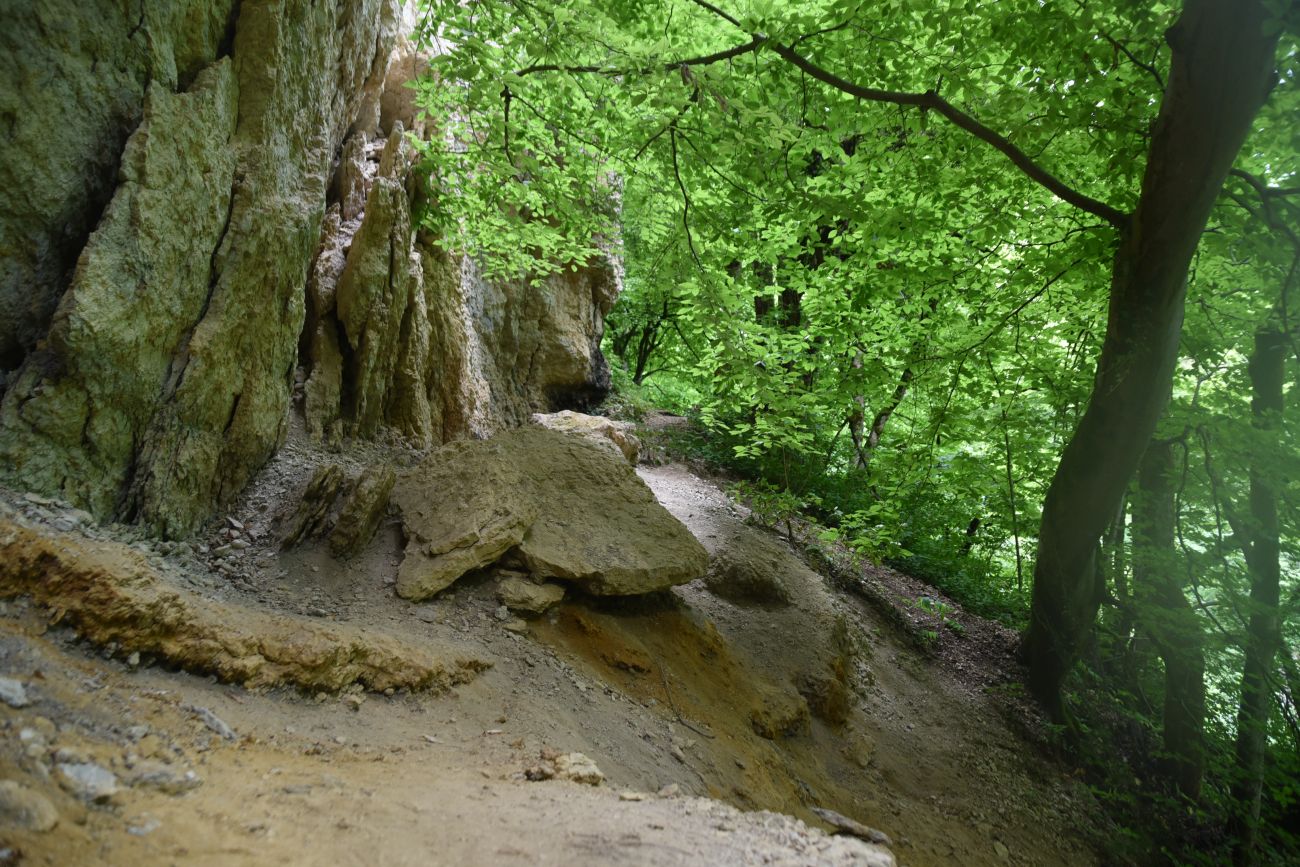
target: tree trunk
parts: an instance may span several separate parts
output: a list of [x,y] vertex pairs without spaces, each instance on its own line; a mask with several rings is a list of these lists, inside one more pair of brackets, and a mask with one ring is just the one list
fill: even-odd
[[1146,450],[1139,472],[1137,492],[1133,504],[1133,557],[1134,591],[1141,628],[1152,638],[1164,664],[1163,741],[1168,758],[1167,774],[1184,796],[1193,801],[1199,799],[1204,765],[1203,732],[1205,706],[1203,631],[1197,615],[1188,601],[1176,568],[1175,529],[1174,441],[1153,439]]
[[[1242,546],[1251,582],[1248,629],[1237,725],[1236,755],[1237,777],[1233,786],[1233,798],[1240,812],[1234,820],[1234,864],[1251,864],[1259,817],[1263,777],[1267,748],[1267,725],[1272,703],[1271,676],[1276,655],[1281,643],[1279,611],[1280,593],[1280,547],[1276,472],[1264,458],[1254,458],[1250,469],[1249,524],[1234,521],[1233,529]],[[1252,390],[1252,413],[1255,426],[1262,431],[1276,430],[1282,416],[1284,371],[1288,342],[1280,328],[1269,324],[1256,331],[1254,349],[1248,366]]]
[[1154,128],[1138,206],[1121,235],[1113,267],[1108,323],[1091,401],[1064,453],[1045,499],[1034,576],[1031,618],[1022,649],[1028,667],[1027,686],[1054,718],[1063,720],[1062,685],[1094,623],[1102,592],[1097,565],[1098,540],[1112,516],[1167,403],[1180,335],[1188,267],[1223,181],[1271,85],[1276,35],[1266,36],[1264,3],[1238,0],[1188,0],[1177,24],[1166,34],[1173,51],[1168,85]]

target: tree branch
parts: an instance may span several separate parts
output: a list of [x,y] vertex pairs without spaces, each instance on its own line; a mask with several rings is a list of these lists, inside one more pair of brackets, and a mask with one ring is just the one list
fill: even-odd
[[1124,44],[1115,39],[1107,33],[1100,34],[1117,49],[1127,57],[1134,65],[1143,70],[1152,76],[1159,86],[1162,92],[1166,89],[1166,84],[1163,77],[1155,67],[1138,59]]
[[[1001,152],[1026,175],[1064,201],[1098,217],[1117,228],[1123,229],[1129,221],[1128,215],[1109,205],[1073,189],[1045,170],[1007,139],[945,100],[934,89],[923,93],[890,91],[866,87],[851,82],[813,63],[791,47],[770,40],[762,34],[750,34],[755,48],[765,43],[779,56],[814,78],[844,93],[869,101],[916,106],[934,110],[953,123]],[[706,0],[691,0],[697,5],[743,30],[738,20]]]
[[589,65],[539,64],[521,68],[514,74],[521,76],[545,72],[562,72],[574,74],[596,74],[610,76],[635,75],[646,75],[656,72],[670,72],[684,67],[710,65],[756,51],[765,41],[762,37],[756,36],[747,43],[706,55],[669,61],[663,64],[646,66],[638,68],[623,68]]
[[670,147],[674,176],[683,198],[682,220],[688,246],[690,253],[698,268],[703,272],[703,266],[695,247],[689,221],[689,214],[691,203],[690,198],[681,176],[678,156],[677,139],[677,133],[675,124],[669,126]]
[[[1032,158],[1007,139],[939,96],[935,90],[920,92],[887,91],[855,84],[817,65],[790,47],[771,40],[763,34],[750,34],[750,41],[712,54],[633,69],[586,65],[540,64],[523,68],[516,73],[520,76],[551,71],[608,75],[646,74],[714,63],[757,51],[766,45],[787,62],[834,89],[863,100],[930,109],[1002,153],[1025,175],[1065,202],[1100,218],[1114,227],[1124,229],[1130,216],[1103,202],[1075,190],[1037,164]],[[740,29],[744,29],[736,18],[706,0],[691,0],[696,4]]]
[[955,125],[997,149],[1028,177],[1067,203],[1096,216],[1117,228],[1125,228],[1129,219],[1128,215],[1109,205],[1073,189],[1038,165],[1026,154],[1007,139],[945,100],[932,90],[921,93],[882,90],[858,85],[820,67],[787,46],[768,42],[774,52],[809,75],[840,91],[864,100],[921,107],[936,111]]

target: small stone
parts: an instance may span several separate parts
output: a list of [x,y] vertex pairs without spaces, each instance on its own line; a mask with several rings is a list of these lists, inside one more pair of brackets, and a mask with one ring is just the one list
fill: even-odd
[[230,528],[239,531],[245,530],[245,525],[241,522],[232,516],[228,516],[226,520]]
[[1010,859],[1010,852],[1008,847],[1000,841],[994,841],[994,851],[998,858],[1005,861]]
[[128,656],[127,663],[130,668],[135,668],[139,666],[141,660],[139,652],[133,652]]
[[811,807],[812,812],[835,829],[835,833],[844,833],[884,846],[893,846],[892,841],[885,833],[856,821],[835,811],[819,807]]
[[565,594],[565,587],[552,583],[537,584],[524,578],[512,576],[502,580],[498,586],[497,597],[501,603],[512,611],[525,616],[539,616],[560,602]]
[[57,765],[60,784],[73,795],[83,800],[91,802],[105,802],[118,792],[118,782],[116,776],[106,768],[94,763],[65,763]]
[[161,822],[155,818],[146,816],[141,818],[138,822],[128,826],[127,832],[134,836],[146,836],[161,827]]
[[26,707],[31,704],[23,682],[7,677],[0,677],[0,699],[10,706],[16,708]]
[[626,790],[619,793],[619,797],[620,801],[631,801],[633,802],[644,801],[647,797],[645,793],[634,791]]
[[542,781],[549,780],[555,777],[556,773],[554,766],[548,762],[544,761],[525,769],[524,774],[525,778],[530,781]]
[[523,634],[528,632],[528,625],[526,621],[518,618],[514,618],[505,622],[503,628],[512,633]]
[[504,622],[511,619],[511,615],[509,609],[504,605],[499,605],[494,612],[494,617],[499,621]]
[[682,749],[675,744],[671,744],[669,750],[670,754],[678,761],[682,763],[686,763],[686,757]]
[[333,738],[335,743],[341,745],[346,745],[347,741],[346,737],[342,735],[338,735]]
[[183,705],[182,707],[198,716],[208,728],[226,740],[236,740],[237,736],[233,729],[207,708],[193,705]]
[[657,797],[666,799],[678,797],[680,793],[680,785],[676,783],[672,783],[664,786],[659,789],[657,793]]
[[149,760],[143,760],[136,763],[129,773],[125,776],[125,780],[130,786],[155,789],[167,794],[178,795],[196,788],[202,784],[201,778],[192,770],[183,772],[164,762]]
[[42,733],[35,729],[30,727],[23,727],[19,733],[19,741],[25,744],[32,744],[43,748],[47,743],[46,739]]
[[37,716],[30,719],[30,726],[43,735],[46,741],[52,741],[56,737],[57,731],[56,725],[48,718]]
[[51,830],[57,825],[59,818],[57,810],[43,794],[20,783],[12,780],[0,781],[0,826],[16,830],[34,831],[43,833]]
[[236,538],[229,543],[230,548],[237,550],[243,550],[247,549],[252,545],[249,541],[243,538]]
[[361,694],[349,694],[344,697],[343,702],[354,712],[359,711],[365,700],[365,696]]
[[561,755],[555,760],[555,772],[557,777],[586,785],[599,786],[604,780],[604,776],[593,760],[581,753],[574,752]]

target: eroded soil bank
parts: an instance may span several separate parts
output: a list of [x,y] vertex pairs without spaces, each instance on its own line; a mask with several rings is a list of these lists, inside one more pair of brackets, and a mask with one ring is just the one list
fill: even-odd
[[[17,581],[20,557],[6,555],[0,672],[25,686],[28,706],[1,705],[3,775],[48,801],[58,815],[52,831],[6,829],[3,842],[33,864],[550,863],[561,864],[888,863],[888,852],[850,838],[825,836],[812,808],[829,808],[885,832],[900,864],[1091,864],[1092,807],[1085,793],[1006,725],[997,672],[979,661],[1011,647],[997,627],[969,620],[938,657],[917,652],[876,610],[804,566],[787,547],[773,555],[787,601],[750,598],[703,579],[649,596],[612,600],[573,594],[540,618],[522,621],[500,607],[495,572],[474,573],[426,603],[411,604],[393,593],[404,540],[391,514],[359,556],[340,563],[323,540],[282,551],[274,527],[324,456],[292,442],[202,543],[149,543],[125,527],[96,528],[73,510],[40,498],[8,495],[6,546],[44,544],[51,576],[81,575],[80,597],[36,577]],[[752,529],[718,487],[680,465],[640,466],[638,473],[719,562]],[[211,652],[164,636],[177,617],[216,623],[205,640],[244,663],[208,678],[169,669]],[[606,778],[599,788],[558,780],[530,782],[543,754],[579,752],[594,760]],[[87,800],[65,768],[92,764],[113,774],[116,792]],[[94,590],[97,580],[122,582],[147,597],[124,607]],[[386,671],[438,671],[406,684],[364,676],[371,659]],[[323,655],[316,643],[347,636],[348,653]]]

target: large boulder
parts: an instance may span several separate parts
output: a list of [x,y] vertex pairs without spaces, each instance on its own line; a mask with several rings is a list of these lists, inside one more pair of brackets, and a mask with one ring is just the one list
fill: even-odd
[[627,462],[611,451],[570,435],[539,428],[521,428],[484,441],[461,441],[442,447],[399,482],[393,495],[403,514],[409,544],[396,582],[399,595],[418,600],[436,593],[468,571],[490,565],[511,550],[535,577],[566,580],[598,595],[633,595],[661,590],[700,577],[707,565],[707,553],[687,529],[662,507]]
[[405,556],[399,570],[396,589],[401,596],[415,600],[424,599],[444,589],[469,571],[489,565],[521,542],[536,517],[536,502],[525,493],[526,482],[517,465],[518,455],[504,436],[490,441],[461,440],[441,447],[396,485],[392,496],[402,513],[407,540]]

